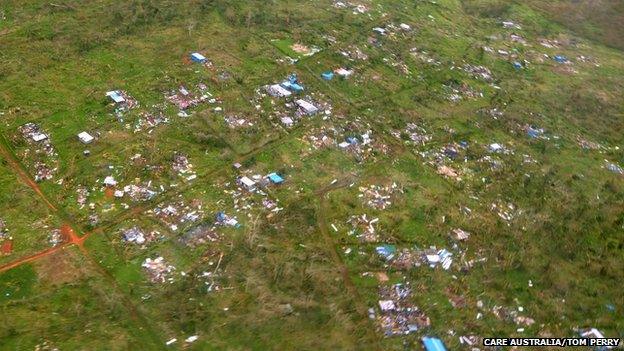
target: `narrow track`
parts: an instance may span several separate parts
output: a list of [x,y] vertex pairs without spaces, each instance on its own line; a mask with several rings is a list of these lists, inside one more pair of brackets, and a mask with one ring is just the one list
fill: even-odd
[[366,346],[377,350],[382,350],[380,342],[380,338],[374,327],[368,318],[368,307],[364,302],[350,276],[349,270],[339,253],[337,248],[337,244],[329,231],[326,218],[327,208],[327,195],[332,191],[346,187],[351,183],[351,179],[344,179],[337,183],[323,188],[315,192],[318,198],[317,223],[322,236],[323,236],[326,247],[340,272],[346,288],[349,293],[356,308],[357,313],[363,321],[369,325],[367,329],[367,335],[372,344]]

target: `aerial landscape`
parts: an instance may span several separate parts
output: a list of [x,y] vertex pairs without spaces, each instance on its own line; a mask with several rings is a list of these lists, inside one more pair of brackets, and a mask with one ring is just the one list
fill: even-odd
[[[185,0],[0,0],[0,350],[490,350],[561,349],[560,345],[492,345],[487,338],[595,339],[624,338],[624,2],[620,0]],[[613,344],[575,349],[617,349],[623,342]]]

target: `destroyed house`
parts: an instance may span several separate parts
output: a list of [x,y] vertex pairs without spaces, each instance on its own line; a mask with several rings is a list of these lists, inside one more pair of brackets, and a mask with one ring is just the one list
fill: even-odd
[[239,183],[244,187],[249,190],[251,190],[255,189],[256,183],[256,182],[249,178],[245,176],[244,176],[240,178],[239,179]]
[[312,115],[318,112],[318,108],[309,102],[308,102],[304,100],[300,99],[295,101],[296,105],[305,113],[309,115]]

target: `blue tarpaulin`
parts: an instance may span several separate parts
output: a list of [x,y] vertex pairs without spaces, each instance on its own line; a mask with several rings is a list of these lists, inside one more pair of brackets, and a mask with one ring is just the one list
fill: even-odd
[[300,92],[304,90],[303,86],[300,85],[296,83],[286,80],[279,85],[286,89],[287,89],[290,91],[296,92]]
[[280,184],[284,182],[284,179],[276,173],[272,173],[268,175],[267,176],[272,183],[276,184]]
[[443,343],[440,339],[433,337],[423,337],[422,340],[424,347],[426,351],[446,351],[446,349]]
[[290,88],[292,90],[296,92],[300,92],[304,90],[303,86],[300,85],[296,83],[291,83]]
[[328,80],[329,80],[333,79],[334,75],[334,73],[330,71],[326,71],[328,72],[323,72],[321,75],[323,79]]

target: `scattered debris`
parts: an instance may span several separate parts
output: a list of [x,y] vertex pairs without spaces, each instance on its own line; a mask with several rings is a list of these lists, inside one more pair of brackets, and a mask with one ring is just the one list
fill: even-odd
[[451,231],[453,238],[459,241],[464,241],[468,239],[469,238],[471,234],[468,232],[458,228],[456,228]]
[[391,198],[395,191],[402,192],[402,188],[401,190],[396,183],[393,183],[389,186],[385,186],[371,185],[367,187],[360,187],[359,189],[360,193],[359,196],[368,206],[376,209],[383,210],[392,204]]
[[173,281],[172,273],[175,271],[175,267],[166,263],[163,257],[159,256],[154,259],[147,257],[141,266],[147,271],[149,280],[153,283],[163,283],[167,282],[172,283]]
[[54,229],[49,233],[48,237],[48,241],[50,245],[54,247],[64,242],[63,237],[60,229]]
[[419,308],[413,305],[410,301],[412,290],[409,284],[399,284],[401,283],[390,286],[381,286],[379,289],[379,304],[380,314],[376,317],[374,309],[369,310],[369,316],[377,321],[380,331],[387,337],[401,335],[405,335],[416,332],[423,328],[430,326],[430,320]]

